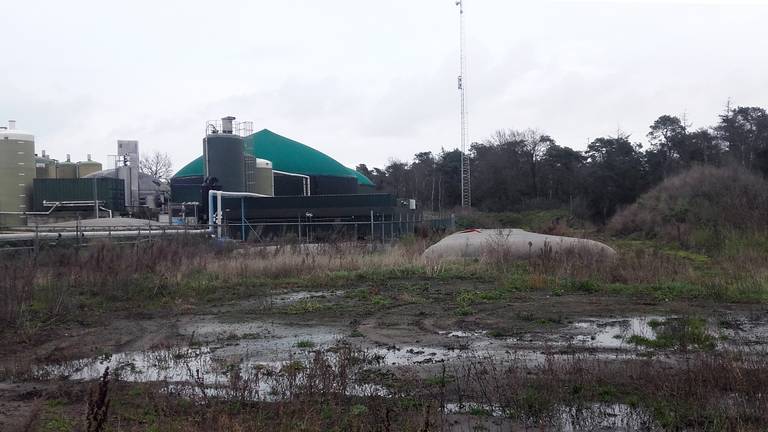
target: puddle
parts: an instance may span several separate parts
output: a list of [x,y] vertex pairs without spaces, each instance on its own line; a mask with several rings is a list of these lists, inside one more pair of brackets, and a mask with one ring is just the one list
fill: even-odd
[[598,348],[632,348],[635,346],[627,341],[631,336],[641,336],[652,340],[656,338],[656,333],[652,324],[658,322],[662,322],[673,317],[666,317],[652,316],[650,317],[636,317],[614,320],[599,320],[599,319],[577,322],[572,325],[572,330],[581,333],[573,337],[571,343],[578,345],[585,345]]
[[140,382],[157,381],[169,381],[173,382],[195,380],[196,370],[205,376],[215,367],[210,358],[211,350],[208,348],[192,349],[174,348],[167,350],[120,353],[112,355],[104,354],[93,358],[78,360],[37,368],[32,374],[38,379],[45,379],[62,378],[72,380],[93,380],[99,378],[108,366],[113,374],[123,380]]
[[446,414],[460,414],[481,415],[495,417],[506,417],[507,410],[499,406],[494,405],[471,402],[456,403],[456,402],[445,403],[443,411]]
[[441,331],[437,334],[443,335],[454,338],[468,338],[485,337],[488,331]]
[[458,350],[450,350],[445,348],[441,348],[418,346],[395,346],[383,348],[372,348],[369,350],[383,366],[397,366],[418,365],[440,363],[460,358],[461,354]]
[[[281,323],[261,321],[231,323],[218,321],[214,316],[192,317],[178,324],[181,335],[189,340],[189,348],[175,347],[150,351],[119,353],[35,368],[34,375],[39,378],[66,378],[74,380],[90,380],[98,378],[107,366],[128,381],[162,381],[177,382],[194,380],[199,372],[205,382],[223,381],[235,366],[244,370],[261,367],[277,368],[291,361],[306,361],[313,351],[326,349],[344,341],[371,358],[377,366],[393,367],[438,364],[446,362],[467,362],[479,359],[513,359],[526,365],[535,366],[553,358],[569,358],[575,355],[587,355],[591,358],[614,359],[632,358],[644,352],[627,340],[634,335],[655,339],[654,321],[662,321],[670,317],[638,317],[608,320],[594,319],[577,322],[558,333],[503,340],[488,337],[484,331],[465,331],[451,330],[440,332],[445,345],[428,346],[415,344],[391,346],[375,346],[364,340],[348,337],[348,327],[319,326],[288,322]],[[737,348],[738,335],[750,335],[754,344],[764,344],[768,329],[768,324],[730,320],[731,327],[723,330],[731,335],[717,346],[728,348],[730,344]],[[293,301],[311,293],[293,293],[280,301]],[[598,350],[572,350],[581,346]]]
[[597,403],[582,407],[575,408],[569,407],[560,407],[554,417],[558,419],[556,427],[562,432],[591,431],[640,431],[657,430],[657,426],[650,415],[643,410],[631,407],[624,404],[608,404]]
[[240,301],[235,304],[229,304],[212,308],[213,312],[225,314],[240,310],[251,311],[256,311],[271,310],[271,308],[289,306],[302,301],[318,299],[325,299],[344,295],[346,291],[301,291],[299,292],[285,292],[255,297],[245,301]]
[[[657,340],[657,331],[662,331],[670,324],[674,326],[681,318],[673,316],[647,316],[610,320],[598,319],[586,320],[575,323],[563,333],[577,333],[571,338],[570,343],[593,348],[612,349],[644,349],[628,341],[633,336],[639,336],[651,340]],[[713,347],[720,349],[763,351],[768,350],[768,323],[762,318],[750,318],[743,316],[727,316],[706,319],[702,330],[704,335],[712,341]]]
[[346,292],[342,291],[325,291],[323,292],[297,292],[280,295],[278,295],[271,297],[271,303],[275,306],[283,306],[292,304],[302,300],[313,299],[322,299],[330,297],[337,297],[341,296]]
[[123,379],[131,381],[185,381],[194,379],[198,371],[204,380],[214,382],[225,378],[226,372],[236,364],[245,368],[258,366],[277,367],[291,361],[304,358],[314,349],[331,346],[343,337],[343,332],[340,328],[263,322],[224,323],[204,318],[200,320],[180,325],[181,333],[189,337],[192,348],[173,347],[159,350],[121,353],[110,355],[106,354],[97,357],[41,367],[33,373],[40,378],[62,377],[77,380],[97,379],[108,365],[112,371],[120,373]]
[[[550,421],[552,429],[564,432],[570,432],[590,430],[621,431],[655,430],[655,422],[644,410],[633,408],[624,404],[613,404],[595,403],[579,407],[566,407],[562,406],[556,407],[550,417]],[[462,403],[445,403],[444,413],[451,415],[463,414],[483,417],[506,418],[513,414],[514,410],[496,405],[468,402]]]
[[768,325],[764,316],[759,318],[735,317],[728,317],[719,321],[721,337],[722,335],[721,345],[732,349],[745,348],[753,350],[768,351]]

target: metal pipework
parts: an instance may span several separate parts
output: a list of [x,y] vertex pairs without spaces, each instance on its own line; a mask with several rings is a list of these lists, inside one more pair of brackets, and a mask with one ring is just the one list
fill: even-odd
[[19,215],[23,216],[30,215],[50,215],[58,206],[63,204],[61,202],[57,202],[53,203],[49,203],[45,205],[52,205],[52,208],[46,212],[0,212],[0,214],[11,215]]
[[[150,229],[145,230],[121,231],[90,231],[68,232],[51,232],[0,234],[0,241],[17,241],[41,239],[52,239],[75,238],[79,237],[86,238],[132,237],[152,236],[153,231]],[[208,232],[207,230],[162,230],[158,229],[153,232],[159,233],[158,235],[199,234],[204,234]]]
[[276,170],[273,169],[273,173],[283,175],[289,176],[300,177],[304,179],[303,184],[304,196],[311,196],[311,192],[310,188],[311,182],[310,177],[307,175],[298,174]]
[[214,234],[214,226],[212,222],[214,219],[214,213],[213,208],[214,196],[217,197],[216,222],[217,230],[217,238],[221,238],[222,234],[222,197],[235,198],[245,198],[249,197],[254,198],[267,198],[271,196],[267,195],[241,192],[228,192],[211,190],[209,191],[208,214],[208,218],[209,228],[207,232],[212,235]]

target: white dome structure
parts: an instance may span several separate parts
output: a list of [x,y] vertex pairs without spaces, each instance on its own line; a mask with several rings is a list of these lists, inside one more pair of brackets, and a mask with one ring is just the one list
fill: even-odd
[[428,260],[437,260],[457,258],[481,258],[493,250],[503,249],[505,255],[515,259],[526,259],[536,256],[544,251],[550,251],[554,253],[562,253],[570,250],[583,251],[604,255],[607,260],[616,257],[616,251],[604,244],[592,240],[532,233],[519,229],[469,229],[448,236],[429,248],[423,253],[423,257]]

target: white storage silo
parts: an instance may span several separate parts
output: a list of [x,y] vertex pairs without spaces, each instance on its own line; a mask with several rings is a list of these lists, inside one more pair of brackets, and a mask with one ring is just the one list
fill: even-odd
[[[15,121],[10,120],[7,127],[0,127],[0,212],[22,213],[30,210],[33,181],[36,175],[36,169],[34,135],[28,132],[17,130]],[[0,214],[0,226],[12,226],[25,225],[26,222],[22,215]]]

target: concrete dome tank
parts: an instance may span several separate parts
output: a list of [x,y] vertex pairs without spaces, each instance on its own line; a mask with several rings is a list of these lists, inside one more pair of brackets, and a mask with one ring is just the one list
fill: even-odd
[[233,123],[234,117],[224,117],[219,128],[210,124],[203,141],[205,168],[205,177],[216,177],[223,191],[236,192],[245,192],[245,175],[244,142],[242,137],[233,133]]

